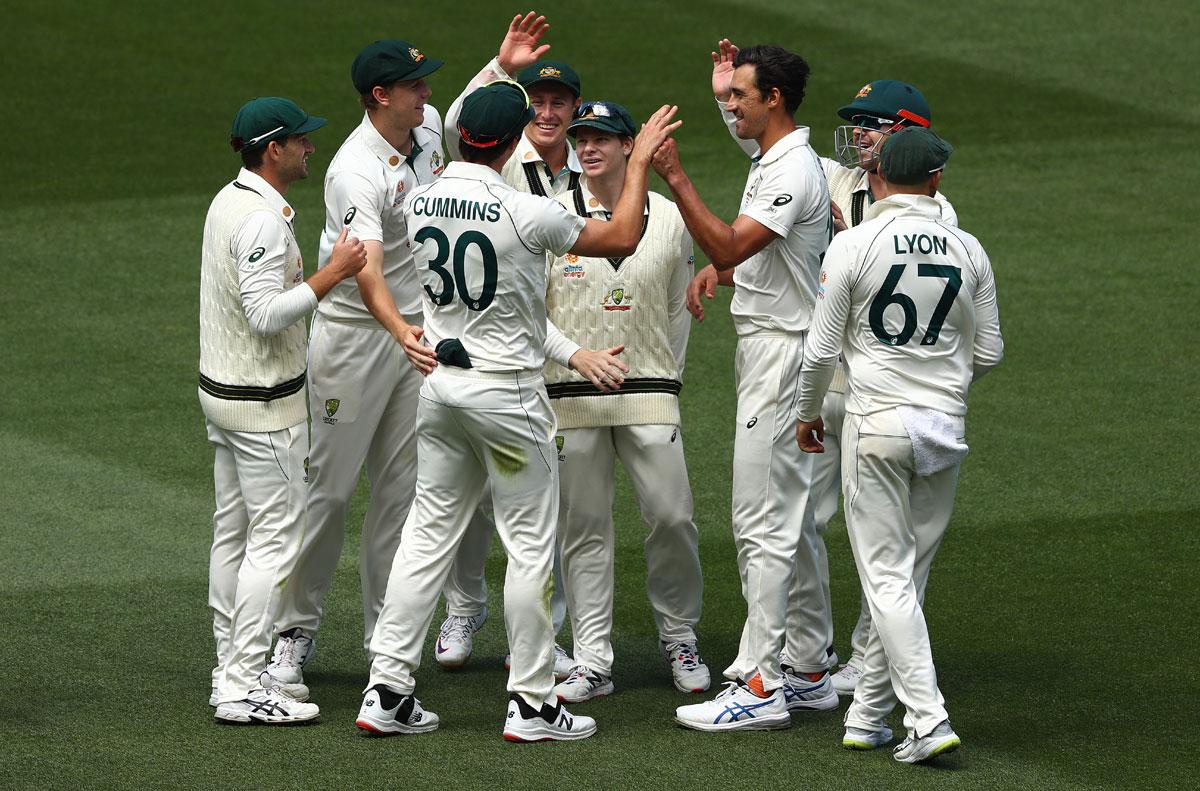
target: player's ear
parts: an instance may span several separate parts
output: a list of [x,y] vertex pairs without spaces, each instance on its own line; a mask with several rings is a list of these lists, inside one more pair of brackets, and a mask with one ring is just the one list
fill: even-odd
[[381,106],[387,106],[390,101],[389,92],[385,87],[377,85],[372,88],[371,95],[377,104]]
[[629,136],[623,136],[621,139],[623,152],[626,157],[630,156],[632,152],[634,144],[633,138]]
[[783,103],[783,99],[780,90],[776,87],[772,87],[767,96],[767,103],[769,107],[781,106]]

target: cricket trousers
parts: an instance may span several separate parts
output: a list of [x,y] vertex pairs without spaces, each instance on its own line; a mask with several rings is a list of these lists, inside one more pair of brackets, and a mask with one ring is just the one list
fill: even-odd
[[[734,365],[738,400],[734,455],[732,513],[733,533],[747,614],[736,659],[725,671],[726,678],[748,678],[759,672],[764,689],[770,691],[784,684],[779,655],[783,647],[789,592],[794,576],[805,607],[817,608],[824,605],[810,493],[812,457],[800,451],[795,440],[795,412],[805,333],[758,332],[739,337]],[[797,645],[789,660],[801,672],[825,670],[827,641],[822,630]]]
[[418,471],[415,496],[391,571],[384,604],[370,646],[372,661],[369,685],[382,684],[403,695],[412,693],[427,631],[456,552],[489,479],[496,530],[508,555],[504,592],[506,630],[512,659],[508,687],[536,707],[552,700],[554,636],[549,605],[555,524],[559,502],[558,463],[554,441],[555,422],[540,370],[519,373],[489,374],[440,365],[427,377],[421,393],[417,419]]
[[948,716],[938,687],[927,628],[922,609],[931,563],[951,518],[959,469],[958,464],[929,476],[916,475],[912,443],[897,410],[891,409],[866,415],[847,414],[843,427],[843,482],[849,538],[872,618],[864,659],[863,673],[845,718],[845,725],[878,732],[898,700],[906,706],[905,726],[919,737],[927,735]]
[[698,532],[693,520],[693,504],[679,428],[674,425],[631,425],[562,430],[559,454],[561,483],[557,538],[574,638],[573,659],[602,674],[611,676],[613,660],[612,635],[614,581],[614,461],[619,458],[630,479],[648,534],[644,544],[647,593],[662,642],[696,641],[695,628],[701,615],[703,580],[698,551]]
[[[785,658],[812,640],[824,639],[828,647],[827,665],[831,668],[837,664],[837,654],[833,651],[834,635],[828,561],[824,536],[829,523],[837,515],[841,491],[841,433],[845,415],[845,393],[830,389],[824,398],[821,414],[824,425],[824,453],[813,455],[813,477],[812,494],[815,525],[817,564],[822,576],[821,589],[823,604],[817,607],[805,600],[800,589],[798,577],[794,579],[789,596]],[[870,611],[864,594],[860,594],[860,612],[851,637],[852,655],[847,663],[861,669],[870,625]]]
[[382,602],[391,566],[412,499],[416,472],[415,418],[421,377],[409,364],[400,345],[377,324],[369,326],[333,321],[318,314],[313,320],[308,362],[308,386],[312,436],[309,462],[308,531],[276,625],[276,633],[298,627],[311,638],[316,635],[344,542],[347,511],[365,461],[370,496],[361,533],[359,566],[364,612],[364,646],[368,645]]
[[217,664],[212,673],[212,686],[217,690],[219,704],[243,700],[258,685],[258,675],[264,670],[272,636],[271,627],[280,603],[280,589],[292,570],[305,532],[305,502],[304,461],[308,448],[308,429],[304,423],[274,432],[230,432],[206,420],[208,438],[214,449],[215,512],[210,560],[208,601],[213,613],[213,630],[217,651]]

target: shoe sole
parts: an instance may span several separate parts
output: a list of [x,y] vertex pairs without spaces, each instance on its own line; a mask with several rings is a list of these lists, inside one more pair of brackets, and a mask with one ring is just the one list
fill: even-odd
[[221,724],[246,726],[251,725],[266,725],[270,726],[277,725],[285,726],[294,725],[303,725],[313,723],[320,717],[319,713],[306,717],[268,718],[255,717],[248,715],[228,715],[214,714],[214,721]]
[[368,735],[382,737],[400,735],[414,735],[432,732],[437,729],[439,723],[421,726],[410,726],[397,723],[395,726],[387,728],[382,727],[377,724],[363,718],[358,718],[355,725]]
[[597,730],[594,725],[588,731],[568,732],[553,730],[547,727],[536,727],[527,733],[511,731],[506,728],[503,732],[503,738],[508,741],[516,743],[536,743],[550,741],[567,741],[580,740],[592,736]]
[[828,696],[815,700],[798,700],[787,704],[788,711],[822,711],[836,709],[840,702],[839,698],[836,692],[831,692]]
[[944,741],[913,755],[903,758],[895,757],[897,761],[905,763],[917,763],[929,760],[935,757],[953,752],[961,746],[961,741],[959,737],[955,736],[948,738]]
[[470,658],[470,654],[467,657],[457,663],[444,661],[439,657],[435,657],[436,662],[442,669],[452,671],[462,669],[466,665]]
[[684,686],[677,681],[673,680],[674,687],[679,691],[686,693],[699,693],[708,691],[711,685],[711,681],[702,687],[697,687],[693,688]]
[[720,732],[742,730],[782,730],[791,727],[791,717],[771,720],[763,718],[758,718],[727,723],[713,723],[689,721],[676,716],[675,720],[679,725],[690,729],[708,732]]
[[894,736],[889,732],[885,732],[879,736],[876,740],[871,741],[849,737],[844,737],[842,741],[842,746],[844,749],[857,751],[867,751],[876,749],[885,746],[893,740]]

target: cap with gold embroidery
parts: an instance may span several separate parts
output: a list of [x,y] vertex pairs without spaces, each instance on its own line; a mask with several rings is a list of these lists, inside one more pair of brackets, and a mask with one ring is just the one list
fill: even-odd
[[358,54],[351,67],[352,82],[359,94],[368,95],[375,86],[386,86],[398,81],[415,80],[431,74],[443,65],[443,61],[430,58],[415,46],[402,40],[391,39],[372,42]]
[[538,62],[522,70],[519,74],[517,80],[523,87],[528,88],[536,83],[543,82],[557,82],[567,87],[577,99],[581,94],[581,83],[578,75],[573,68],[562,62],[546,60]]

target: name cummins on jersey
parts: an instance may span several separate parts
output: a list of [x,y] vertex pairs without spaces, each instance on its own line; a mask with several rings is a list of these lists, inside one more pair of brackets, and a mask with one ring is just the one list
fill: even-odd
[[575,243],[586,222],[555,200],[516,191],[491,167],[454,161],[436,182],[413,190],[406,203],[404,212],[423,296],[425,340],[434,347],[444,338],[457,338],[471,358],[473,368],[485,372],[540,370],[545,361],[547,254],[564,255]]

